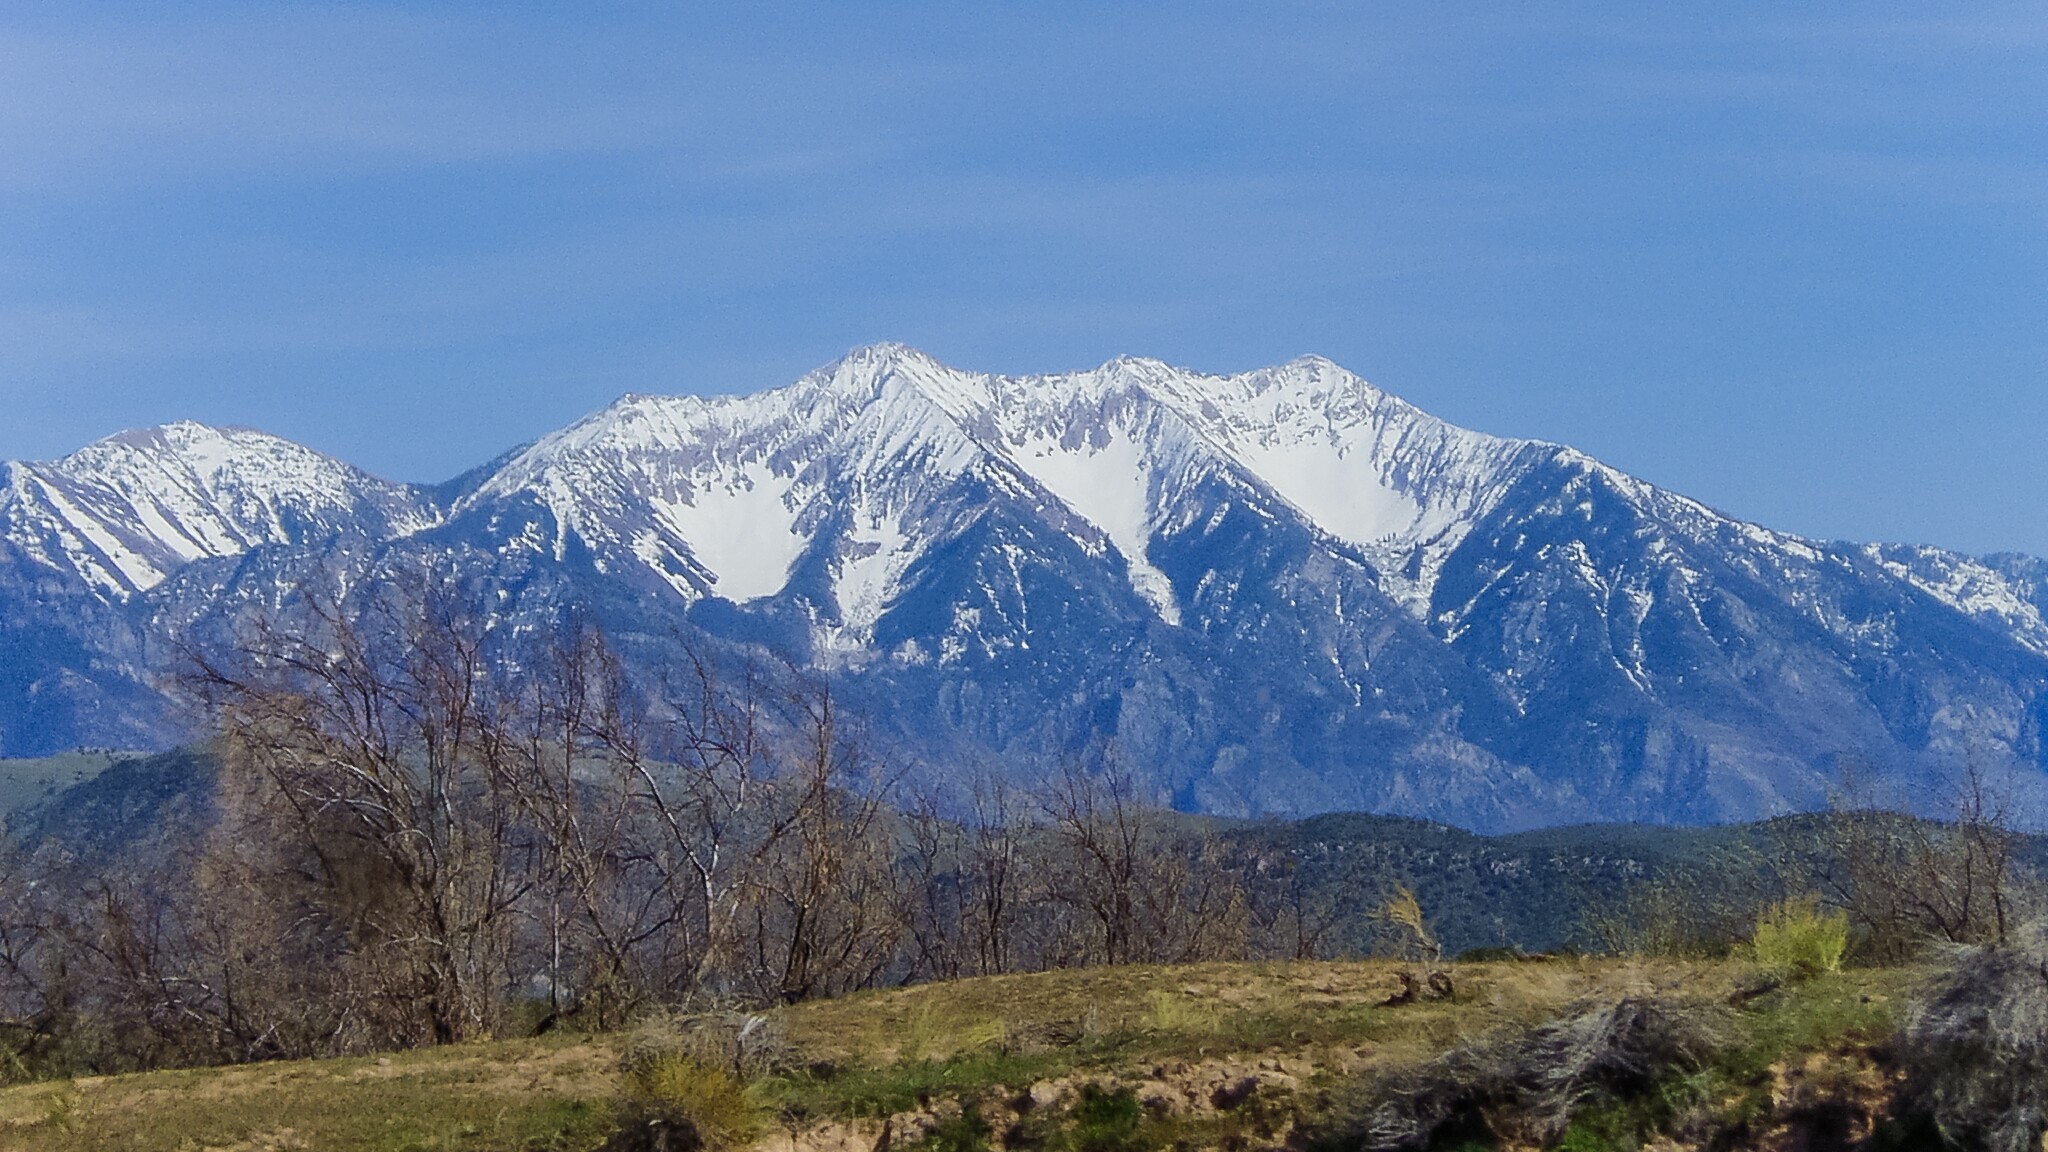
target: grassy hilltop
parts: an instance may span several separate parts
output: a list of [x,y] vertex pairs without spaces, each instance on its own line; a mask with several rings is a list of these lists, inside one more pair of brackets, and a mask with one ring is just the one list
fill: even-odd
[[[2039,928],[2043,842],[1968,807],[1950,824],[1867,810],[1717,828],[1584,827],[1488,838],[1424,821],[1344,814],[1289,821],[1224,821],[1144,808],[1110,775],[1071,774],[965,822],[854,790],[825,724],[815,758],[757,772],[753,758],[686,763],[591,759],[495,729],[484,758],[420,762],[404,740],[367,759],[331,733],[312,730],[225,762],[200,750],[20,772],[0,876],[0,1085],[0,1149],[730,1152],[1389,1152],[1852,1149],[1885,1152],[1937,1147],[1936,1127],[1983,1152],[2038,1152],[2048,1115],[2048,931]],[[257,736],[296,721],[299,696],[266,696]]]
[[[1782,1106],[1807,1080],[1875,1075],[1864,1048],[1887,1035],[1907,973],[1864,969],[1774,988],[1750,966],[1729,962],[1575,960],[1451,965],[1449,996],[1427,991],[1403,1003],[1404,966],[1393,962],[1199,965],[1089,969],[958,981],[779,1008],[753,1027],[759,1051],[741,1056],[735,1078],[700,1046],[684,1046],[685,1106],[721,1117],[717,1143],[804,1152],[916,1147],[941,1152],[1028,1148],[1060,1152],[1145,1152],[1154,1148],[1277,1148],[1293,1140],[1344,1146],[1369,1087],[1432,1062],[1459,1044],[1534,1026],[1588,1003],[1649,996],[1716,1015],[1716,1050],[1657,1099],[1580,1117],[1565,1137],[1569,1148],[1635,1147],[1631,1133],[1685,1112],[1702,1131],[1783,1127]],[[549,1036],[425,1049],[385,1056],[163,1072],[24,1085],[0,1090],[0,1146],[25,1152],[333,1149],[337,1151],[599,1149],[637,1106],[630,1065],[689,1031],[671,1021],[608,1037]]]

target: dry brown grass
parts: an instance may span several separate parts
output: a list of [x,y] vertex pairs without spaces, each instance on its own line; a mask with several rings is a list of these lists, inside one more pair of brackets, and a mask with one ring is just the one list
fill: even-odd
[[287,1062],[32,1084],[0,1091],[0,1147],[23,1152],[70,1152],[117,1148],[136,1152],[306,1148],[341,1152],[516,1147],[557,1134],[573,1141],[608,1127],[605,1103],[616,1089],[616,1056],[608,1043],[554,1040],[497,1042],[395,1054],[387,1057]]
[[1626,994],[1652,988],[1689,988],[1703,999],[1725,996],[1740,979],[1734,966],[1671,960],[1619,961],[1586,959],[1533,963],[1500,962],[1453,966],[1457,998],[1381,1009],[1380,1005],[1401,988],[1400,971],[1414,966],[1389,961],[1131,966],[971,979],[808,1004],[783,1010],[789,1042],[814,1059],[882,1064],[901,1059],[942,1059],[1001,1037],[1024,1043],[1039,1035],[1183,1034],[1219,1049],[1238,1039],[1268,1044],[1293,1038],[1297,1046],[1365,1040],[1395,1056],[1435,1051],[1488,1021],[1533,1023],[1563,1005],[1599,991]]

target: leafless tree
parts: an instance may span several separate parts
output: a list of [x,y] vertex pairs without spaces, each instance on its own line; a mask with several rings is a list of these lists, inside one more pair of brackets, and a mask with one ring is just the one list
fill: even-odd
[[756,987],[788,1003],[878,983],[892,963],[900,925],[886,803],[889,781],[865,757],[862,743],[848,734],[829,690],[803,686],[791,701],[798,734],[776,788],[777,810],[752,875]]
[[1093,946],[1085,961],[1114,964],[1138,962],[1169,963],[1246,955],[1250,946],[1250,918],[1242,872],[1229,862],[1222,840],[1200,824],[1140,802],[1132,776],[1111,755],[1095,773],[1070,763],[1039,792],[1039,805],[1059,857],[1043,868],[1052,901],[1077,909],[1093,928]]
[[62,901],[55,906],[35,860],[25,848],[0,837],[0,1082],[29,1078],[39,1073],[51,1058],[72,1009],[72,982],[66,967]]
[[259,621],[234,663],[202,661],[194,682],[213,706],[227,778],[255,782],[287,824],[315,870],[311,909],[346,931],[352,944],[348,958],[373,986],[394,1030],[441,1042],[490,1034],[500,1022],[515,907],[532,881],[513,867],[517,797],[503,755],[512,744],[481,627],[461,614],[454,600],[430,593],[372,597],[350,611],[314,601],[304,607],[305,629],[287,630]]
[[926,790],[912,798],[905,816],[908,827],[906,851],[901,855],[898,889],[901,894],[905,932],[910,947],[909,980],[952,980],[972,970],[976,952],[965,933],[970,916],[967,882],[969,827],[946,817],[936,796]]
[[1872,951],[1886,960],[1904,960],[1928,939],[1957,944],[2001,942],[2007,938],[2018,921],[2024,881],[2004,797],[1972,758],[1952,784],[1952,820],[1922,819],[1858,794],[1852,781],[1822,829],[1823,842],[1813,867],[1815,881],[1862,926]]
[[989,975],[1014,971],[1017,961],[1015,937],[1020,916],[1021,886],[1027,866],[1024,858],[1027,815],[1018,797],[1001,776],[986,772],[974,784],[961,881],[965,935],[972,942],[977,973]]
[[904,817],[908,826],[899,882],[908,946],[908,978],[914,980],[997,974],[1016,970],[1020,962],[1018,939],[1034,829],[1018,794],[999,776],[985,772],[976,777],[958,813],[950,811],[930,789],[910,796]]
[[722,679],[706,659],[692,656],[687,682],[672,697],[668,730],[659,747],[666,755],[657,760],[640,753],[625,758],[638,787],[635,797],[649,815],[653,827],[647,858],[654,866],[668,904],[667,930],[693,938],[694,961],[674,992],[702,989],[729,995],[734,974],[747,951],[744,937],[750,871],[780,832],[762,810],[773,768],[762,686],[752,665]]
[[1094,923],[1098,962],[1113,964],[1131,963],[1137,954],[1135,944],[1146,809],[1138,802],[1131,779],[1111,757],[1100,774],[1092,774],[1071,761],[1041,789],[1038,800],[1048,824],[1071,858],[1072,867],[1049,869],[1053,898],[1081,910]]
[[545,952],[545,989],[550,1022],[572,1008],[565,998],[573,989],[574,1007],[587,1012],[590,1025],[601,1028],[619,1023],[655,982],[664,964],[646,962],[646,946],[668,927],[647,884],[634,882],[644,851],[636,796],[644,754],[638,739],[639,728],[618,659],[597,629],[573,621],[549,649],[525,695],[516,742],[498,754],[528,827],[519,840],[527,870],[540,879],[530,914]]
[[1326,889],[1313,883],[1299,856],[1291,852],[1252,849],[1239,864],[1253,940],[1251,951],[1259,955],[1288,960],[1325,959],[1339,923],[1337,905]]

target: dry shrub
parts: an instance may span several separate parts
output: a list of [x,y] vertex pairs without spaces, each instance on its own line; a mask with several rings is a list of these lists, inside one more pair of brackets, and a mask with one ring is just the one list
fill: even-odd
[[928,995],[915,1004],[907,1014],[895,1053],[899,1060],[918,1061],[940,1060],[965,1052],[1003,1046],[1010,1038],[1008,1026],[1002,1018],[974,1014]]
[[1213,1005],[1198,997],[1166,990],[1155,990],[1151,993],[1144,1026],[1155,1032],[1178,1034],[1211,1034],[1221,1031],[1224,1017]]
[[656,1011],[643,1016],[630,1031],[626,1039],[623,1061],[630,1076],[631,1069],[668,1054],[680,1055],[698,1064],[723,1068],[740,1080],[753,1079],[794,1065],[798,1052],[789,1042],[781,1021],[772,1016],[736,1011],[719,1011],[687,1014]]
[[1330,1134],[1335,1145],[1377,1150],[1425,1149],[1451,1138],[1494,1138],[1547,1145],[1561,1137],[1574,1114],[1589,1106],[1638,1097],[1669,1076],[1699,1070],[1726,1035],[1718,1009],[1650,996],[1634,996],[1615,1001],[1589,1002],[1538,1028],[1508,1032],[1458,1048],[1419,1068],[1380,1077],[1364,1085],[1362,1108]]
[[1395,947],[1403,954],[1412,953],[1419,958],[1433,962],[1442,958],[1442,946],[1430,928],[1427,919],[1413,890],[1405,885],[1397,885],[1377,911],[1376,916],[1395,938]]
[[1903,1024],[1898,1045],[1900,1061],[1908,1073],[1903,1101],[1908,1109],[1928,1115],[1947,1138],[1965,1147],[1980,1147],[1990,1152],[2034,1152],[2048,1130],[2048,924],[2036,921],[2015,932],[2007,944],[1960,949]]
[[1750,943],[1755,959],[1763,967],[1801,979],[1839,970],[1849,941],[1849,919],[1846,911],[1824,911],[1817,894],[1783,900],[1768,907],[1759,917]]

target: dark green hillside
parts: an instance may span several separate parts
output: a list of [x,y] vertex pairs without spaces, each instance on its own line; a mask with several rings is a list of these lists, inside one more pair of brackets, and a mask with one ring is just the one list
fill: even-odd
[[84,749],[41,758],[0,758],[0,822],[6,821],[22,810],[50,799],[63,790],[88,782],[113,765],[143,755],[98,749]]
[[216,761],[205,751],[187,748],[150,756],[115,758],[70,786],[57,789],[15,811],[9,823],[21,841],[59,843],[80,869],[92,871],[120,862],[131,875],[158,859],[175,856],[181,846],[213,825]]
[[[1182,824],[1216,834],[1237,858],[1254,860],[1264,875],[1293,886],[1301,906],[1321,927],[1316,955],[1359,956],[1383,952],[1392,943],[1377,912],[1400,886],[1414,890],[1447,954],[1486,949],[1544,952],[1576,948],[1601,950],[1618,945],[1614,932],[1660,930],[1655,920],[1682,902],[1693,922],[1660,929],[1716,937],[1739,935],[1756,908],[1802,882],[1787,876],[1788,864],[1821,835],[1829,817],[1804,816],[1759,823],[1701,828],[1630,824],[1573,826],[1494,837],[1405,817],[1340,812],[1301,820],[1229,821],[1187,816]],[[190,749],[135,759],[97,752],[7,764],[5,811],[21,840],[60,843],[79,865],[94,868],[118,861],[132,874],[177,854],[179,844],[212,824],[214,763],[206,753]],[[2048,838],[2026,836],[2018,846],[2036,870],[2048,862]]]
[[1631,825],[1588,825],[1503,836],[1484,836],[1448,826],[1404,818],[1348,813],[1240,826],[1229,834],[1296,861],[1304,885],[1336,912],[1342,953],[1372,953],[1379,928],[1373,914],[1397,885],[1414,890],[1447,952],[1497,948],[1536,952],[1601,945],[1595,934],[1597,920],[1627,915],[1627,903],[1644,890],[1680,878],[1692,888],[1748,913],[1773,889],[1774,837],[1764,824],[1700,829]]

